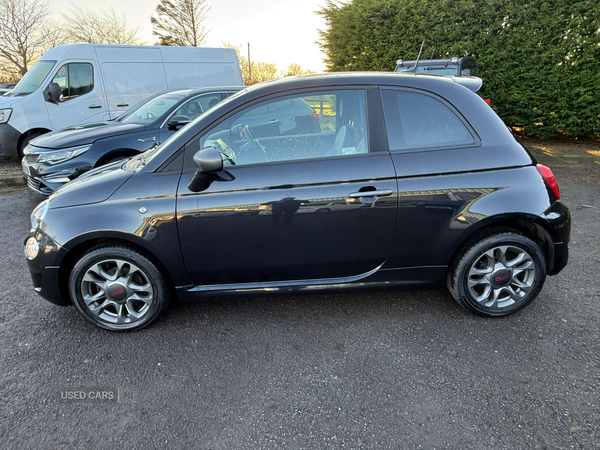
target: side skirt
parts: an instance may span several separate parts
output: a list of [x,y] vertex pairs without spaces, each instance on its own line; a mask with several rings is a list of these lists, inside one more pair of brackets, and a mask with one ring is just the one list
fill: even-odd
[[179,299],[184,302],[191,301],[200,297],[224,295],[253,294],[261,295],[306,292],[316,292],[332,290],[368,290],[399,289],[426,287],[438,287],[443,285],[448,267],[449,266],[428,266],[393,269],[383,269],[379,267],[363,274],[347,277],[320,279],[294,280],[271,282],[263,282],[228,284],[203,285],[199,286],[181,286],[176,288]]

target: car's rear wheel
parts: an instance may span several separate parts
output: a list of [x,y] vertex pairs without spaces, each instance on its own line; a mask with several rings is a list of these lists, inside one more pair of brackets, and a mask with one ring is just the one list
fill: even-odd
[[457,258],[449,273],[448,282],[448,289],[460,305],[477,314],[488,317],[500,317],[513,313],[527,305],[537,297],[543,285],[546,274],[546,265],[543,252],[537,244],[525,236],[511,232],[504,232],[484,237],[469,245]]
[[170,290],[165,278],[158,267],[146,257],[128,246],[108,245],[94,248],[82,256],[73,267],[69,279],[69,290],[72,301],[85,318],[102,328],[114,331],[136,330],[146,327],[157,319],[168,307]]

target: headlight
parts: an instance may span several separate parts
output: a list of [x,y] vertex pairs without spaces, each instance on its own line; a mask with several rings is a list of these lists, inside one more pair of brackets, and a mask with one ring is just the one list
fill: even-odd
[[0,123],[4,123],[8,122],[12,112],[12,109],[8,108],[9,109],[0,109]]
[[46,200],[42,202],[35,208],[30,217],[32,230],[37,229],[40,223],[43,219],[47,213],[49,201]]
[[54,164],[60,162],[73,158],[80,155],[89,149],[92,145],[85,145],[87,146],[74,147],[66,149],[54,151],[45,151],[38,154],[37,162],[46,162],[50,164]]
[[37,240],[33,237],[29,237],[26,242],[24,250],[26,258],[30,260],[32,260],[36,258],[39,252],[39,246]]

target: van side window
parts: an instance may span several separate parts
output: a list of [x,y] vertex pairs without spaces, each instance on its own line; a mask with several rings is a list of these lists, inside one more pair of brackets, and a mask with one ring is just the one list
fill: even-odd
[[390,151],[409,151],[416,149],[453,147],[472,144],[476,141],[467,128],[452,110],[442,102],[430,96],[401,90],[382,89],[381,92]]
[[93,79],[93,68],[91,64],[85,63],[70,63],[62,66],[58,71],[52,81],[60,86],[62,94],[60,101],[63,102],[80,96],[88,93],[92,91],[94,86]]

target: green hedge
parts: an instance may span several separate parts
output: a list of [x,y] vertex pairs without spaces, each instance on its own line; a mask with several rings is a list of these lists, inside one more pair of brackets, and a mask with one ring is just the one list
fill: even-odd
[[320,45],[326,56],[326,63],[329,71],[392,71],[397,59],[416,59],[422,40],[426,41],[422,58],[429,58],[434,50],[434,58],[473,55],[477,60],[480,75],[483,79],[482,95],[489,95],[498,113],[508,125],[522,127],[524,134],[550,137],[558,135],[583,136],[600,135],[600,1],[562,1],[438,0],[354,0],[349,3],[328,2],[319,12],[326,20],[327,28],[321,31]]

